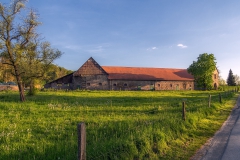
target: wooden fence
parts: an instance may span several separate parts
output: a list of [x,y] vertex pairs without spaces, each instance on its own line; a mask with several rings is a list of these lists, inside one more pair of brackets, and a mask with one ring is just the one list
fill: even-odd
[[[78,141],[78,160],[86,160],[86,127],[84,122],[82,122],[77,125]],[[182,101],[182,120],[186,121],[186,101]],[[212,95],[209,95],[208,98],[208,107],[212,106],[211,105]],[[238,90],[230,90],[232,91],[224,92],[225,96],[231,92],[238,92]],[[223,94],[219,93],[219,103],[222,103],[222,95]]]

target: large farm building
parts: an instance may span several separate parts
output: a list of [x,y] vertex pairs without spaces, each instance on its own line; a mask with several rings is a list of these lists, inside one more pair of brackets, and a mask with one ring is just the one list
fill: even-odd
[[[187,72],[187,69],[181,69],[159,68],[130,67],[101,66],[91,57],[76,71],[72,73],[48,83],[44,86],[45,88],[60,89],[68,89],[73,90],[77,89],[86,90],[195,90],[194,80],[193,76]],[[217,69],[213,74],[213,85],[216,89],[218,86],[218,74]]]

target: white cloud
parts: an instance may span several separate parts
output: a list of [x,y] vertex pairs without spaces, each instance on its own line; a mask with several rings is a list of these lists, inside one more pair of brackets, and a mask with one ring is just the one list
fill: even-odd
[[153,48],[149,48],[146,50],[157,50],[159,48],[155,47],[151,47]]
[[156,47],[152,47],[152,50],[159,49]]
[[181,44],[176,45],[181,48],[187,48],[188,46]]

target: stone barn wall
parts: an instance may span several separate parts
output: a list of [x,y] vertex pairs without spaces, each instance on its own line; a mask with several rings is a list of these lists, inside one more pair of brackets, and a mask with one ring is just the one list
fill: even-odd
[[44,85],[44,88],[57,89],[66,89],[64,90],[69,89],[69,90],[73,89],[72,79],[73,75],[73,73],[72,73],[70,74],[69,74],[65,76],[51,82]]
[[213,86],[216,90],[219,86],[219,73],[217,69],[213,72],[212,80],[213,78]]
[[54,89],[61,90],[61,89],[66,90],[72,90],[73,88],[73,84],[71,83],[61,83],[53,82],[51,83],[50,83],[44,86],[44,88]]
[[90,90],[109,90],[109,82],[107,76],[108,75],[85,75],[84,77],[76,76],[73,78],[73,89],[81,89],[85,90],[83,89]]
[[155,84],[155,90],[194,90],[194,82],[192,81],[157,81]]
[[194,82],[192,81],[136,81],[118,80],[110,80],[109,86],[110,90],[194,90]]
[[110,90],[153,90],[154,88],[154,81],[136,81],[120,80],[110,80],[109,84],[110,86],[109,85]]

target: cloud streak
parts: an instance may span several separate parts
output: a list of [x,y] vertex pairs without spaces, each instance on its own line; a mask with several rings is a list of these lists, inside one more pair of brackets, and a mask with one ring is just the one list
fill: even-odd
[[104,51],[103,46],[98,46],[93,49],[89,49],[88,52],[93,53],[99,53]]
[[187,48],[188,46],[181,44],[176,45],[181,48]]
[[159,48],[156,47],[152,47],[147,49],[148,51],[157,50]]

